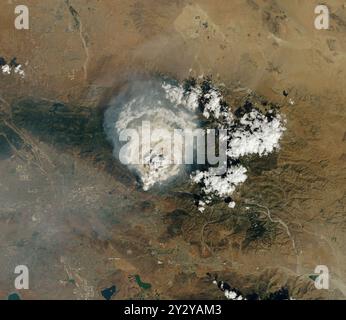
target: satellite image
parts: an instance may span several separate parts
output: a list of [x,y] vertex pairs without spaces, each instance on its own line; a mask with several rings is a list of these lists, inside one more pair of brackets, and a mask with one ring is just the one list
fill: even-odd
[[346,4],[340,0],[317,1],[280,0],[2,0],[0,17],[0,300],[202,300],[223,301],[236,300],[346,300]]

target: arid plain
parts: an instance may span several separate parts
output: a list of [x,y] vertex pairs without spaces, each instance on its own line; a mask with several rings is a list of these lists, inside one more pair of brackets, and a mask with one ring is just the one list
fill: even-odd
[[[114,299],[138,298],[191,298],[224,299],[224,295],[211,282],[206,273],[214,273],[246,293],[257,292],[262,296],[286,286],[294,299],[344,299],[346,294],[346,107],[346,8],[343,1],[326,1],[330,11],[330,29],[317,31],[314,26],[316,1],[282,0],[125,0],[53,0],[45,1],[25,0],[30,12],[30,30],[15,30],[14,25],[14,7],[24,1],[2,1],[0,15],[0,56],[9,59],[16,57],[25,70],[25,78],[0,75],[0,105],[1,137],[14,134],[22,142],[12,146],[0,162],[0,299],[14,291],[15,265],[28,265],[30,272],[30,289],[19,292],[24,299],[102,299],[101,290],[112,285],[118,287]],[[189,199],[179,196],[182,186],[159,192],[144,192],[136,186],[134,177],[112,163],[111,152],[102,146],[62,146],[59,138],[22,125],[29,113],[21,109],[28,101],[33,105],[29,114],[37,121],[51,117],[45,113],[48,107],[58,103],[69,108],[62,116],[69,119],[81,116],[88,119],[101,112],[111,97],[132,77],[161,73],[181,81],[189,77],[211,76],[214,82],[225,90],[229,104],[235,109],[250,92],[279,105],[287,120],[287,128],[276,155],[259,161],[257,170],[237,191],[238,206],[232,210],[221,204],[201,214]],[[330,272],[330,290],[317,290],[311,278],[317,265],[326,265]],[[264,232],[252,238],[253,220]],[[74,128],[62,123],[68,134],[74,135]],[[135,275],[152,288],[143,289]],[[249,214],[247,207],[249,201],[256,204]]]

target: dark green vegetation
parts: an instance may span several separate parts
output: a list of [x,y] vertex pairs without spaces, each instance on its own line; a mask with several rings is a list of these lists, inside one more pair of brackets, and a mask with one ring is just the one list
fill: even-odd
[[138,286],[145,290],[147,290],[151,288],[151,284],[149,283],[142,282],[142,281],[139,275],[135,275],[135,279],[137,284],[138,284]]
[[18,133],[12,128],[8,125],[6,121],[5,121],[0,118],[0,160],[2,160],[8,158],[12,156],[15,149],[20,149],[23,147],[24,143],[22,139]]
[[95,165],[100,166],[111,174],[116,175],[118,180],[125,184],[129,183],[134,180],[132,174],[127,170],[118,162],[114,158],[112,154],[112,149],[107,140],[103,130],[103,114],[102,110],[76,106],[68,106],[61,103],[42,100],[35,100],[27,99],[20,101],[13,106],[12,113],[12,121],[14,126],[20,128],[24,128],[38,139],[50,144],[58,149],[69,151],[76,153],[82,158],[92,160]]

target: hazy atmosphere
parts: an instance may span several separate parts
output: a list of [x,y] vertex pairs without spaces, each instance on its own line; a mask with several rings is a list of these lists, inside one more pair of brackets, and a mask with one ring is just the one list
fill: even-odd
[[346,107],[346,6],[342,0],[328,0],[317,11],[318,1],[280,0],[101,0],[8,1],[1,2],[0,24],[0,299],[137,300],[150,299],[265,300],[346,299]]

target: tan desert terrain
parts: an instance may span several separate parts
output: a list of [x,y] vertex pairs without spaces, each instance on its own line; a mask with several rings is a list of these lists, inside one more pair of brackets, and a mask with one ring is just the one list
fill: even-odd
[[[9,60],[15,56],[26,72],[25,79],[0,74],[0,104],[1,136],[13,131],[24,143],[21,148],[12,147],[11,156],[0,160],[0,299],[14,291],[15,265],[26,264],[30,271],[30,289],[19,292],[23,299],[103,299],[100,292],[104,288],[116,285],[118,292],[113,299],[142,298],[164,299],[189,298],[224,299],[224,295],[206,277],[206,272],[215,273],[244,292],[269,293],[286,286],[294,299],[345,299],[346,291],[346,57],[346,7],[341,0],[324,1],[330,11],[330,29],[317,31],[314,26],[316,1],[286,0],[78,0],[20,1],[10,0],[1,2],[0,19],[0,56]],[[236,196],[241,204],[232,211],[222,204],[201,214],[188,200],[177,196],[179,186],[168,192],[145,192],[136,187],[133,177],[112,164],[110,152],[101,148],[90,152],[77,147],[61,148],[47,135],[41,135],[18,125],[15,116],[22,100],[37,101],[37,106],[31,113],[40,112],[40,104],[62,103],[71,107],[70,112],[90,117],[102,111],[112,95],[132,77],[161,73],[181,81],[189,77],[211,76],[216,84],[226,89],[228,102],[235,108],[250,91],[280,105],[287,122],[287,130],[270,168],[253,175],[239,189]],[[317,290],[310,278],[317,265],[326,265],[330,272],[330,290]],[[14,26],[14,6],[25,3],[30,9],[30,30],[16,30]],[[261,237],[248,241],[250,222],[246,207],[253,202],[252,213],[265,230]],[[135,280],[135,274],[151,286],[150,290],[141,288]]]

